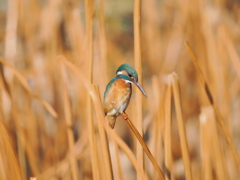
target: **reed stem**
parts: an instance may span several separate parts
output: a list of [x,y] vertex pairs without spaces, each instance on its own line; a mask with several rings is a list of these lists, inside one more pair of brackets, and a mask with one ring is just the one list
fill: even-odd
[[172,98],[172,92],[171,85],[169,82],[165,96],[165,120],[164,137],[164,153],[165,159],[164,157],[165,169],[165,179],[167,180],[171,180],[172,174],[172,154],[171,141],[172,139],[171,134],[171,130],[172,118],[171,114],[172,102],[171,104]]
[[[136,128],[132,123],[130,119],[128,118],[127,117],[126,121],[128,125],[138,140],[142,147],[145,152],[149,158],[159,175],[161,179],[165,179],[163,174],[160,168],[152,154],[149,149],[142,137]],[[123,118],[124,119],[126,118],[126,114],[122,113],[121,115]]]
[[[106,135],[106,131],[105,133],[102,123],[99,121],[97,121],[98,127],[100,137],[101,145],[103,154],[103,158],[104,164],[103,162],[105,174],[107,179],[109,180],[113,179],[113,174],[111,160],[110,152],[108,143],[108,139]],[[99,91],[99,87],[97,85],[93,85],[93,88],[94,86],[96,92],[99,92]],[[97,94],[100,101],[100,98],[101,100],[100,95],[99,93]]]
[[[139,80],[138,80],[141,85],[142,83],[142,69],[141,50],[141,0],[134,0],[134,56],[135,68],[138,73]],[[142,95],[140,91],[136,91],[136,99],[135,103],[136,109],[136,127],[141,135],[143,135],[143,128],[142,109]],[[144,169],[144,156],[143,151],[141,146],[137,143],[136,146],[136,150],[137,158],[140,166],[141,165]],[[137,179],[139,180],[141,179],[139,173],[137,173]]]
[[209,101],[213,106],[214,108],[215,113],[217,117],[217,120],[219,124],[225,138],[231,150],[236,164],[240,172],[240,162],[236,149],[235,149],[229,132],[227,129],[223,119],[218,109],[217,105],[216,105],[212,96],[212,94],[206,81],[197,60],[197,57],[193,51],[193,50],[188,42],[186,42],[186,46],[191,57],[191,59],[197,72],[198,73],[196,73],[200,80],[203,86]]
[[[90,155],[92,169],[93,175],[93,179],[96,180],[100,179],[100,175],[98,157],[96,149],[97,149],[96,144],[96,139],[95,135],[94,124],[92,114],[92,105],[91,98],[89,94],[87,94],[86,100],[86,104],[87,124],[89,141]],[[86,18],[86,26],[87,46],[86,58],[87,66],[87,78],[91,84],[92,80],[92,70],[93,52],[93,44],[92,40],[93,40],[92,28],[93,18],[92,20],[93,6],[93,0],[85,0]]]
[[66,73],[63,65],[61,65],[62,84],[63,96],[64,111],[66,124],[67,126],[67,131],[69,150],[70,155],[70,159],[72,178],[74,180],[78,180],[79,178],[77,164],[77,160],[74,151],[74,135],[72,127],[73,125],[72,121],[71,106],[69,97],[69,93],[67,88],[67,84]]
[[192,178],[190,161],[188,148],[185,128],[183,119],[181,102],[180,95],[178,79],[177,75],[174,73],[170,74],[173,91],[174,99],[176,111],[177,120],[179,133],[180,138],[180,142],[182,153],[184,165],[185,171],[186,180],[191,180]]

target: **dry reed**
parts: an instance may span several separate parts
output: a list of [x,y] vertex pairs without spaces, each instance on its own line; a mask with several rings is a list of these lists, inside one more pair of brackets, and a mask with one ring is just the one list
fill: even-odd
[[216,170],[217,179],[221,180],[228,179],[229,179],[227,173],[226,168],[226,164],[225,159],[223,155],[223,147],[222,147],[218,133],[218,132],[215,115],[214,112],[214,108],[210,107],[210,111],[208,117],[209,115],[209,123],[210,135],[212,139],[212,151],[213,163]]
[[164,133],[165,131],[164,138],[164,145],[165,165],[165,179],[168,180],[172,179],[172,154],[171,141],[172,143],[171,136],[171,126],[172,122],[171,109],[172,105],[171,102],[172,98],[172,94],[170,77],[169,75],[168,83],[165,100],[165,124]]
[[[134,0],[134,13],[133,17],[134,25],[134,60],[135,68],[138,73],[139,80],[138,78],[138,80],[141,85],[142,83],[142,69],[141,50],[141,0]],[[135,117],[136,127],[139,133],[143,136],[143,127],[142,108],[142,94],[140,91],[136,91],[136,99],[135,104],[136,108],[135,113]],[[137,142],[136,147],[136,154],[138,161],[139,165],[141,165],[144,169],[144,156],[142,147]],[[139,172],[137,175],[137,179],[140,180],[140,175]]]
[[149,158],[152,163],[154,167],[158,173],[161,179],[164,179],[164,176],[160,168],[152,154],[149,149],[142,137],[138,131],[129,118],[125,119],[126,114],[121,114],[121,115],[125,120],[130,128],[131,130],[134,134],[138,140],[138,141],[141,145],[141,146]]
[[64,112],[65,116],[66,124],[68,128],[67,131],[68,140],[70,155],[70,160],[72,176],[72,179],[75,180],[79,179],[79,177],[77,169],[77,163],[74,151],[74,134],[72,126],[73,126],[72,119],[71,108],[69,96],[69,92],[67,88],[67,83],[66,73],[64,68],[62,64],[61,69],[61,75],[62,83],[61,81],[63,93]]
[[[100,121],[97,121],[98,127],[100,138],[102,150],[103,153],[104,169],[106,177],[106,178],[110,180],[113,179],[113,175],[111,162],[110,151],[109,153],[108,139],[105,132],[103,127]],[[95,85],[94,84],[95,91],[98,92],[99,92],[99,87]],[[97,98],[101,99],[100,97]],[[99,93],[98,95],[100,95]]]
[[[0,179],[21,179],[28,180],[32,177],[41,180],[60,179],[64,180],[77,179],[83,180],[98,179],[122,179],[159,179],[159,171],[152,165],[143,152],[143,148],[132,134],[126,123],[120,117],[114,130],[110,129],[104,119],[101,101],[107,83],[115,74],[116,68],[123,63],[133,64],[139,75],[139,81],[147,92],[148,99],[143,98],[141,92],[133,88],[132,99],[126,111],[141,136],[141,143],[153,154],[152,161],[164,171],[165,178],[180,179],[240,179],[239,141],[240,111],[239,95],[240,91],[239,79],[240,75],[239,52],[239,3],[232,0],[208,1],[197,0],[190,3],[186,1],[158,1],[154,0],[144,1],[137,0],[131,1],[86,0],[82,1],[32,1],[26,0],[16,1],[10,0],[0,2],[0,118],[1,146]],[[175,71],[180,81],[174,75],[170,75],[171,83],[169,83],[168,74]],[[186,39],[190,44],[184,46]],[[58,68],[63,66],[63,72]]]
[[226,165],[223,154],[222,149],[220,142],[219,137],[217,130],[216,121],[214,112],[214,108],[211,106],[207,107],[203,107],[202,109],[202,113],[200,118],[201,128],[202,126],[202,131],[201,131],[203,136],[207,136],[208,138],[203,139],[202,138],[204,151],[203,152],[205,157],[203,158],[204,162],[203,167],[204,171],[203,172],[203,177],[211,179],[213,178],[212,176],[211,169],[212,171],[210,160],[212,160],[216,173],[217,179],[229,179],[227,175],[226,169]]
[[[165,109],[159,107],[168,107],[164,105],[165,96],[166,92],[162,91],[160,92],[161,89],[160,86],[158,79],[159,78],[155,76],[152,78],[153,90],[156,103],[156,108],[155,106],[157,112],[156,117],[156,121],[154,121],[155,125],[153,138],[153,154],[158,164],[161,164],[163,160],[161,153],[159,153],[162,149],[162,139],[164,131],[164,119],[165,114],[164,111]],[[153,179],[158,179],[158,175],[156,171],[154,171],[153,175]],[[162,94],[163,92],[164,96]],[[167,95],[166,96],[167,98]]]
[[123,178],[121,167],[121,164],[119,156],[119,149],[116,143],[114,143],[115,147],[114,146],[115,150],[115,152],[116,156],[115,154],[116,158],[117,170],[117,174],[116,179],[120,180],[124,179]]
[[175,104],[176,112],[178,127],[180,139],[181,148],[182,152],[183,159],[185,172],[186,180],[190,180],[192,179],[191,170],[190,160],[188,147],[187,142],[186,133],[183,119],[180,95],[179,89],[178,78],[176,74],[174,73],[170,75],[172,87],[173,89],[174,100]]
[[39,101],[43,106],[52,116],[56,118],[57,117],[57,113],[55,111],[47,102],[43,100],[37,95],[32,92],[31,89],[26,81],[22,75],[12,66],[2,59],[0,59],[0,63],[1,63],[5,66],[9,68],[16,77],[20,82],[25,89],[28,93]]
[[[89,140],[90,150],[91,166],[92,164],[93,179],[100,179],[100,173],[99,169],[100,165],[98,161],[98,158],[96,148],[97,148],[96,144],[96,140],[94,126],[92,114],[92,104],[90,95],[88,93],[87,97],[86,102],[87,111],[86,109],[87,119],[88,134]],[[94,8],[92,0],[86,0],[85,2],[86,16],[86,22],[87,50],[87,54],[86,56],[88,65],[87,66],[87,74],[86,76],[89,81],[92,82],[92,71],[93,51],[93,40],[92,27],[93,9]]]
[[232,140],[226,126],[218,109],[217,105],[216,105],[214,100],[212,96],[212,94],[207,83],[201,70],[197,61],[197,58],[188,42],[186,45],[190,54],[192,58],[193,63],[196,70],[198,76],[201,82],[209,101],[213,106],[217,117],[218,122],[226,140],[233,154],[233,156],[237,165],[239,170],[240,170],[240,161],[237,153],[235,148],[234,147]]
[[202,169],[202,178],[208,180],[206,179],[210,180],[213,179],[212,175],[211,158],[211,154],[210,156],[211,150],[211,141],[209,137],[208,139],[210,133],[208,128],[207,117],[206,113],[202,112],[200,115],[199,119],[200,123],[200,133],[201,151]]
[[[12,179],[21,180],[23,179],[21,173],[18,163],[16,158],[6,130],[1,121],[0,124],[0,134],[1,132],[0,141],[1,148],[0,153],[0,178],[3,180]],[[9,163],[10,162],[12,163]]]

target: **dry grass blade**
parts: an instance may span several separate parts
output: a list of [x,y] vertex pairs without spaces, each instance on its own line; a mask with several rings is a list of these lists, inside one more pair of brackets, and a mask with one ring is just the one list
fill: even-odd
[[237,165],[239,170],[240,170],[240,162],[236,149],[235,149],[230,135],[219,111],[214,101],[213,100],[212,95],[205,79],[197,61],[197,58],[193,51],[191,47],[187,42],[186,45],[188,49],[188,51],[192,58],[191,59],[197,72],[197,76],[199,77],[202,84],[204,88],[208,98],[211,104],[213,105],[217,118],[219,124],[225,138],[233,154],[233,156]]
[[107,67],[106,69],[107,61],[106,63],[107,59],[107,44],[105,27],[104,16],[104,0],[100,0],[99,16],[100,20],[99,18],[100,24],[100,40],[101,58],[103,70],[102,73],[104,74],[103,76],[103,80],[104,84],[108,83],[106,82],[107,78]]
[[226,167],[226,163],[223,154],[223,149],[221,145],[218,133],[217,127],[216,120],[214,112],[214,108],[211,106],[209,107],[205,107],[207,108],[202,111],[205,111],[209,119],[208,120],[208,131],[210,132],[212,151],[212,157],[214,166],[216,170],[217,179],[222,180],[229,179],[226,172],[227,168]]
[[[23,130],[19,128],[18,127],[16,133],[18,137],[17,141],[18,153],[18,157],[19,163],[23,178],[26,179],[27,177],[27,172],[26,157],[27,157],[25,151],[26,149],[25,145],[26,147],[25,137],[23,137],[21,133],[23,132]],[[15,114],[15,116],[18,122],[19,118],[19,116],[18,118]],[[30,158],[32,157],[30,156],[29,156]],[[17,126],[19,126],[18,124]]]
[[0,179],[3,180],[15,179],[16,180],[23,180],[18,163],[15,156],[14,152],[11,146],[10,140],[9,138],[6,130],[2,123],[2,120],[0,120],[0,160]]
[[[165,94],[165,91],[160,91],[160,87],[159,80],[157,76],[152,77],[153,93],[155,102],[156,120],[154,121],[155,125],[154,124],[153,138],[154,136],[153,143],[153,154],[159,165],[164,160],[162,153],[158,153],[162,151],[163,151],[162,142],[162,135],[164,132],[164,126],[163,124],[165,112],[164,114],[164,108],[160,108],[163,107],[164,107]],[[158,179],[158,174],[155,170],[153,174],[153,179],[156,180]],[[160,94],[164,94],[164,95],[160,96]]]
[[[173,1],[161,0],[106,1],[102,0],[64,0],[1,0],[0,5],[0,60],[0,85],[0,119],[6,129],[21,172],[22,179],[27,180],[36,176],[38,180],[103,179],[111,180],[132,179],[143,179],[160,180],[159,174],[128,125],[119,116],[114,130],[108,127],[101,101],[104,95],[109,89],[107,85],[116,75],[117,68],[122,64],[131,64],[137,72],[139,82],[148,96],[147,100],[136,87],[132,87],[132,95],[126,111],[135,127],[145,142],[163,173],[165,179],[186,179],[189,172],[194,180],[229,179],[234,180],[240,178],[240,130],[240,82],[240,41],[239,20],[240,4],[233,0],[198,0],[194,1],[182,0]],[[191,171],[185,172],[184,156],[180,136],[184,138],[184,131],[187,136],[188,149]],[[178,97],[180,102],[178,107],[173,91],[173,83],[169,82],[171,72],[177,72],[180,93]],[[210,106],[214,109],[214,119],[201,109]],[[199,122],[199,113],[206,115],[207,123]],[[184,44],[186,39],[190,40],[191,49]],[[60,66],[64,66],[64,71],[61,75]],[[186,129],[180,133],[181,126]],[[216,120],[215,124],[211,124],[211,120]],[[9,157],[9,164],[14,164]],[[176,114],[184,116],[179,119]],[[17,177],[6,177],[11,180]],[[178,120],[183,120],[180,125]]]
[[87,58],[88,68],[87,77],[92,83],[92,66],[93,50],[93,45],[92,38],[93,40],[92,28],[92,24],[93,18],[92,20],[93,10],[93,0],[85,0],[86,17],[86,29],[87,45]]
[[199,117],[200,125],[200,133],[201,151],[202,169],[202,176],[204,180],[212,180],[212,172],[210,152],[211,152],[211,141],[210,139],[208,125],[206,121],[207,121],[207,117],[205,113],[203,112],[202,112]]
[[[10,98],[11,102],[12,114],[14,122],[16,126],[17,142],[18,149],[19,163],[23,178],[26,178],[26,172],[27,168],[26,167],[26,157],[28,156],[30,167],[33,173],[34,174],[38,174],[39,171],[37,167],[37,157],[36,157],[30,144],[28,143],[27,142],[27,134],[26,136],[25,130],[21,124],[20,121],[19,113],[16,105],[16,101],[13,97],[13,88],[7,84],[5,77],[4,79],[3,68],[3,63],[5,63],[5,61],[3,61],[3,62],[0,67],[1,67],[2,82],[4,87],[8,94]],[[12,66],[13,70],[15,69]],[[6,67],[8,65],[7,63]],[[1,62],[1,58],[0,60]]]
[[19,16],[18,15],[19,12],[18,7],[20,3],[19,2],[19,1],[10,0],[8,4],[7,17],[6,31],[5,46],[5,56],[8,60],[13,61],[16,55],[17,51],[17,38],[18,20]]
[[[142,84],[142,71],[141,52],[141,0],[134,0],[134,59],[136,71],[138,72],[139,79],[139,83]],[[143,135],[143,131],[142,106],[142,95],[140,91],[136,91],[136,99],[135,104],[136,108],[135,112],[136,116],[136,127],[141,135]],[[141,166],[144,167],[144,156],[142,147],[137,142],[136,147],[136,152],[138,161]],[[140,176],[141,175],[137,174],[137,179],[140,180]]]
[[[70,153],[68,153],[64,159],[57,164],[57,166],[55,165],[49,168],[40,174],[38,175],[39,179],[50,179],[57,174],[60,176],[64,176],[67,172],[70,166]],[[81,138],[74,144],[74,152],[76,157],[80,157],[81,156],[84,149],[86,149],[88,143],[88,139],[86,137],[85,139],[87,132],[86,134],[86,129],[82,134]]]
[[240,79],[240,59],[238,55],[237,51],[230,39],[230,38],[227,34],[226,30],[225,29],[223,36],[226,48],[227,48],[228,53],[230,57],[230,59],[233,65],[233,69],[234,67],[237,74],[239,79]]
[[205,157],[206,164],[210,170],[205,167],[204,168],[205,172],[203,171],[204,172],[204,176],[208,177],[211,176],[211,172],[211,168],[209,163],[210,159],[208,159],[209,153],[210,153],[212,161],[213,161],[214,168],[216,172],[217,179],[222,180],[229,179],[226,170],[226,162],[225,162],[221,146],[217,129],[217,126],[215,118],[214,109],[212,106],[202,107],[201,122],[200,120],[203,130],[202,132],[205,133],[206,140],[203,140],[208,143],[209,147],[204,146],[206,151],[207,149],[210,151],[206,152],[205,150],[205,154],[208,157]]
[[115,179],[119,180],[123,180],[121,166],[120,159],[119,155],[120,157],[119,152],[119,148],[116,143],[114,143],[114,147],[116,159],[117,171],[116,169],[117,173],[117,178]]
[[[113,178],[113,176],[112,167],[110,153],[108,144],[108,140],[105,132],[101,122],[99,121],[97,121],[98,125],[98,130],[99,130],[101,145],[103,154],[103,158],[104,164],[103,162],[105,173],[105,174],[108,180],[114,179]],[[93,85],[93,86],[95,89],[95,90],[99,96],[98,98],[101,99],[100,97],[99,88],[97,85]]]
[[[163,174],[160,168],[152,154],[146,144],[142,137],[136,128],[132,123],[130,119],[128,118],[127,117],[126,121],[128,125],[138,140],[142,147],[145,152],[149,158],[152,163],[154,167],[158,173],[161,179],[165,179]],[[125,119],[126,114],[121,114],[121,116]]]
[[174,73],[170,74],[173,91],[176,111],[176,112],[178,127],[180,139],[181,148],[182,152],[184,165],[185,171],[186,180],[191,180],[192,178],[190,161],[188,148],[186,135],[185,130],[184,122],[183,119],[181,102],[179,88],[178,78],[176,74]]
[[67,127],[68,127],[67,132],[68,140],[70,155],[70,160],[72,176],[72,179],[75,180],[79,179],[76,157],[74,151],[74,135],[72,127],[73,124],[72,123],[71,106],[69,97],[69,93],[67,88],[67,84],[66,73],[63,64],[61,64],[61,74],[63,95],[64,109],[65,119]]
[[32,96],[37,99],[50,114],[55,118],[57,117],[57,114],[50,104],[49,104],[45,101],[41,99],[38,95],[34,94],[24,78],[13,66],[7,63],[7,62],[0,58],[0,63],[1,63],[5,66],[9,68],[14,74],[16,77],[20,82],[26,91]]
[[[172,174],[172,156],[171,139],[171,120],[172,122],[171,115],[171,92],[172,94],[171,88],[171,84],[169,83],[167,88],[165,100],[165,128],[164,133],[165,131],[164,140],[164,144],[165,166],[165,179],[168,180],[173,179],[171,178]],[[170,78],[169,79],[170,81]]]
[[[98,159],[98,155],[96,151],[97,149],[96,145],[96,141],[94,125],[92,114],[92,104],[90,95],[88,94],[86,98],[86,105],[87,121],[88,135],[89,139],[90,153],[91,163],[93,175],[93,179],[98,180],[96,179],[100,179],[100,171]],[[93,10],[93,0],[85,0],[86,18],[86,27],[87,47],[87,58],[87,78],[91,84],[92,80],[92,70],[93,52],[93,41],[92,43],[93,37],[92,30],[92,26],[93,18],[92,20]]]

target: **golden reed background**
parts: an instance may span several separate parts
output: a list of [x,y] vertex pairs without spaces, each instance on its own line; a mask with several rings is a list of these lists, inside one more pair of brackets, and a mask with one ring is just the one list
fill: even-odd
[[115,179],[160,179],[157,169],[152,165],[126,123],[119,116],[115,129],[111,130],[104,121],[101,102],[106,85],[115,75],[116,68],[123,63],[134,65],[140,75],[140,80],[149,97],[144,99],[135,87],[127,112],[148,146],[166,179],[221,180],[236,180],[240,178],[240,72],[240,3],[235,0],[150,0],[146,1],[74,0],[9,0],[0,2],[0,61],[1,65],[0,92],[0,180],[28,180],[32,177],[42,180]]

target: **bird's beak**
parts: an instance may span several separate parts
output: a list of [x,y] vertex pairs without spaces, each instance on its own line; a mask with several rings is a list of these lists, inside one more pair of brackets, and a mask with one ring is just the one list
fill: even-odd
[[143,89],[141,85],[137,82],[136,81],[132,81],[139,89],[143,94],[147,99],[148,97],[146,93]]

